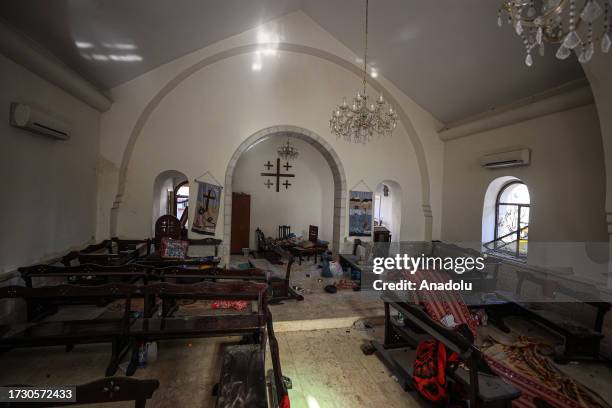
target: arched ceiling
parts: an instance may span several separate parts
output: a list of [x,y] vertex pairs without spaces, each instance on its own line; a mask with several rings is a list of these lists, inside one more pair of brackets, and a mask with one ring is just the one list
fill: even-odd
[[[356,0],[132,0],[20,0],[0,2],[0,16],[12,26],[36,41],[100,89],[108,89],[134,78],[156,67],[188,53],[257,26],[263,22],[301,9],[323,28],[358,55],[363,54],[363,3]],[[388,79],[443,123],[448,123],[540,93],[585,75],[574,56],[565,61],[557,61],[550,50],[545,58],[536,57],[534,67],[525,67],[522,44],[509,27],[498,28],[496,24],[498,0],[371,0],[370,5],[370,52],[372,64]]]

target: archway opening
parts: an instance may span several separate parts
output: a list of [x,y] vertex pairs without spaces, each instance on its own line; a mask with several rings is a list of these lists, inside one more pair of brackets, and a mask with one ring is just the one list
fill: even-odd
[[385,180],[377,185],[374,197],[374,239],[376,242],[377,230],[386,233],[384,230],[388,230],[390,237],[389,242],[398,242],[401,240],[400,233],[401,229],[402,195],[402,190],[399,184],[392,180]]
[[[318,239],[331,243],[333,236],[334,186],[332,170],[323,156],[310,143],[294,138],[292,134],[275,134],[252,146],[242,154],[236,165],[233,180],[233,219],[231,253],[240,253],[241,248],[257,249],[256,228],[266,236],[277,238],[280,225],[289,226],[289,231],[299,239],[309,240],[309,226],[316,226]],[[293,160],[280,159],[277,149],[288,141],[299,152],[299,156]],[[246,229],[241,230],[236,228],[236,222],[249,222],[248,238]],[[247,200],[248,205],[237,204],[238,200]]]
[[185,226],[187,225],[187,220],[189,197],[189,184],[187,176],[182,172],[175,170],[167,170],[160,173],[155,179],[153,185],[153,201],[151,230],[153,234],[156,220],[163,215],[169,214],[181,219]]
[[[347,193],[346,180],[344,169],[338,156],[329,143],[319,136],[309,130],[294,126],[276,126],[261,130],[248,138],[240,145],[232,157],[227,168],[225,181],[224,236],[224,262],[229,263],[232,217],[233,212],[232,203],[232,195],[234,191],[234,176],[239,161],[246,152],[269,139],[276,140],[278,144],[282,139],[277,136],[282,136],[286,139],[288,133],[295,142],[304,142],[314,151],[318,152],[327,164],[331,172],[333,183],[332,201],[333,205],[333,215],[331,219],[331,232],[330,247],[334,252],[338,252],[342,236],[344,236]],[[329,226],[320,226],[325,231],[329,231]]]

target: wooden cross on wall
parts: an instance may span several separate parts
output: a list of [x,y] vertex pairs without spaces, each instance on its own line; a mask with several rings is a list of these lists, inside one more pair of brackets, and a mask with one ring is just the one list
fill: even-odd
[[[285,173],[286,174],[281,173],[280,158],[277,158],[276,165],[276,169],[275,173],[261,173],[261,176],[268,177],[276,177],[276,191],[279,192],[280,182],[280,177],[295,177],[295,174]],[[291,185],[287,180],[284,184],[287,190],[290,185]],[[271,168],[272,164],[268,161],[264,166],[268,168],[268,164]],[[287,162],[287,165],[282,167],[290,168],[291,167]],[[267,182],[263,184],[268,185]],[[268,182],[269,184],[269,179]]]

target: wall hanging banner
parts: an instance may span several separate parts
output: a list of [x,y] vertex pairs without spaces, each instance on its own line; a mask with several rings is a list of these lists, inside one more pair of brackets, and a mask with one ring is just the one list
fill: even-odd
[[353,191],[351,190],[349,194],[350,199],[349,206],[349,236],[371,236],[372,230],[372,218],[373,210],[372,206],[373,202],[373,192],[357,191]]
[[195,215],[192,227],[192,231],[201,234],[214,236],[219,215],[221,192],[223,187],[195,180],[198,184],[198,191]]

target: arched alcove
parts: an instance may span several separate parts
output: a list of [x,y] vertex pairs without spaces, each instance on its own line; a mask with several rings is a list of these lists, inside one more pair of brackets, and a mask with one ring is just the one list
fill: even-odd
[[377,186],[375,191],[374,218],[382,222],[382,226],[386,227],[391,233],[391,242],[401,242],[402,202],[402,189],[398,182],[391,180],[382,180]]
[[331,245],[334,252],[339,251],[340,241],[345,229],[345,221],[347,193],[346,178],[343,166],[337,154],[326,140],[313,132],[299,127],[286,125],[266,128],[259,131],[249,137],[237,148],[228,164],[225,180],[224,213],[224,262],[229,263],[229,244],[231,240],[233,177],[239,158],[252,146],[273,135],[290,134],[294,138],[302,140],[313,146],[325,159],[331,170],[334,182],[333,232]]
[[153,234],[155,222],[159,217],[168,213],[168,200],[169,196],[168,192],[171,191],[174,193],[176,187],[188,181],[187,176],[182,172],[175,170],[167,170],[162,172],[154,179],[153,186],[153,196],[152,217],[151,230]]
[[[243,193],[249,196],[250,210],[249,236],[248,247],[257,249],[256,229],[260,229],[266,236],[276,237],[279,225],[288,225],[292,234],[308,239],[309,226],[318,226],[318,239],[331,242],[333,237],[334,182],[331,170],[328,163],[318,150],[308,142],[298,139],[292,134],[279,133],[268,136],[250,147],[238,160],[234,173],[232,189],[234,193],[233,212],[234,218],[238,211],[246,213],[245,209],[240,210],[235,201],[236,193]],[[296,159],[288,160],[279,157],[278,148],[288,142],[300,153]],[[231,244],[231,248],[245,248],[243,240],[247,237],[243,234],[238,241],[243,242],[238,246],[237,237],[231,237],[235,244]],[[237,223],[236,217],[233,224]]]

